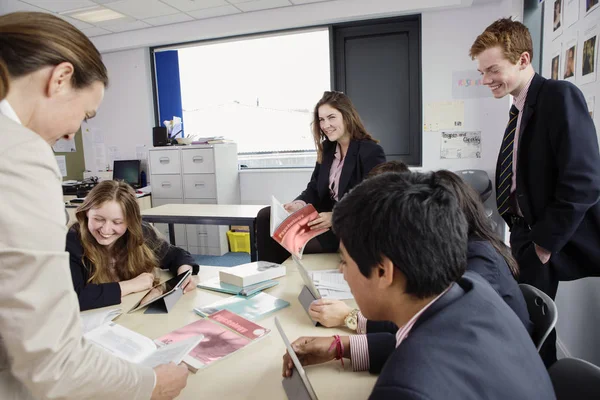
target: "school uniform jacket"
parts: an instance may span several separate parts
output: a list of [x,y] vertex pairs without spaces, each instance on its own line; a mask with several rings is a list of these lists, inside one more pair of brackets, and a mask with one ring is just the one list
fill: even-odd
[[[87,283],[91,274],[91,261],[84,256],[82,243],[78,225],[73,225],[67,235],[66,249],[69,254],[71,274],[74,288],[77,294],[81,311],[108,306],[121,303],[121,290],[118,282],[114,282],[99,284]],[[142,222],[142,230],[145,241],[155,254],[161,269],[167,269],[176,274],[179,267],[186,264],[193,266],[193,275],[198,273],[199,267],[190,253],[178,247],[171,245],[165,240],[157,236],[154,228],[147,223]]]

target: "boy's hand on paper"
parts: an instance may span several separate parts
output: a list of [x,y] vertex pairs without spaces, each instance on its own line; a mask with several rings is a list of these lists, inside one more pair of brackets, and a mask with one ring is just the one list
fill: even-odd
[[[334,337],[301,337],[293,342],[292,346],[302,365],[304,366],[324,363],[335,359],[336,353],[336,347],[331,348],[331,346],[334,341]],[[285,377],[291,377],[293,368],[294,368],[292,359],[287,352],[283,357],[283,364],[282,375]]]
[[[184,294],[196,289],[198,283],[198,279],[197,275],[190,275],[184,282],[182,285],[183,292]],[[184,264],[178,268],[177,273],[178,275],[183,273],[187,271],[188,270],[193,270],[193,267],[189,265]]]
[[154,369],[156,377],[156,384],[151,396],[151,400],[170,400],[176,398],[187,384],[188,368],[183,364],[177,365],[173,363],[160,365]]
[[332,327],[343,326],[345,323],[345,319],[352,310],[347,304],[340,300],[320,299],[312,302],[308,311],[311,318],[326,327]]
[[306,205],[307,204],[303,201],[299,200],[295,200],[295,201],[288,203],[284,204],[283,206],[286,211],[290,213],[292,213],[300,209]]
[[332,225],[332,212],[321,212],[323,213],[318,213],[319,217],[309,222],[308,221],[308,226],[310,226],[311,230],[329,229]]
[[129,294],[143,291],[152,288],[154,284],[154,275],[151,273],[143,273],[132,279],[124,281],[119,282],[122,297]]

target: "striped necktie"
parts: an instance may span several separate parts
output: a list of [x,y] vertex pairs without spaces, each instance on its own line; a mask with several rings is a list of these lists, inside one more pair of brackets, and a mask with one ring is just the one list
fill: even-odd
[[512,179],[514,144],[515,135],[519,111],[514,104],[513,104],[510,110],[509,121],[503,139],[499,156],[500,162],[500,174],[497,180],[498,184],[496,190],[496,197],[498,208],[499,215],[505,214],[510,208],[509,198],[511,193]]

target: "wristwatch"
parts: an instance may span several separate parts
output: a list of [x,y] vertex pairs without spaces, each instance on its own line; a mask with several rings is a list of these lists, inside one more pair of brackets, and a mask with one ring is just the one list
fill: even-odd
[[356,331],[358,327],[358,314],[359,310],[357,309],[353,309],[345,318],[344,320],[345,326],[351,330]]

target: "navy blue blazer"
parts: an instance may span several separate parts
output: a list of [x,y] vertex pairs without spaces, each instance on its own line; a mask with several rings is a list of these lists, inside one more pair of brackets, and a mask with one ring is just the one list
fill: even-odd
[[[113,305],[121,303],[121,290],[118,282],[98,284],[87,283],[91,273],[88,267],[91,263],[86,257],[84,266],[83,248],[79,232],[79,227],[76,223],[68,232],[66,242],[66,249],[70,257],[70,267],[74,288],[77,294],[81,311]],[[170,244],[157,236],[153,228],[144,221],[142,227],[144,238],[154,252],[159,262],[160,268],[167,269],[176,274],[179,267],[186,264],[192,266],[194,275],[198,273],[199,266],[189,252]]]
[[482,277],[472,272],[467,272],[451,289],[427,309],[419,318],[401,345],[395,349],[385,364],[369,398],[373,400],[381,399],[448,400],[503,400],[507,399],[552,400],[556,398],[548,373],[531,339],[516,315],[500,298]]
[[[489,241],[472,238],[468,243],[468,253],[467,270],[475,272],[482,276],[491,286],[494,290],[515,313],[531,336],[533,329],[533,324],[530,319],[525,300],[517,282],[512,275],[504,258],[497,252]],[[374,374],[379,373],[387,359],[393,351],[396,343],[395,334],[399,328],[393,322],[385,321],[367,321],[367,337],[369,352],[369,371]]]
[[[339,182],[338,195],[338,199],[340,199],[363,180],[373,167],[386,161],[386,158],[382,147],[373,141],[369,140],[352,140],[347,151]],[[301,200],[314,205],[318,212],[331,212],[333,208],[334,203],[330,196],[329,183],[329,174],[334,159],[337,146],[337,142],[331,142],[327,140],[323,143],[323,154],[322,163],[316,163],[313,173],[307,187],[295,200]]]
[[[571,280],[589,276],[600,276],[600,203],[600,159],[597,134],[583,95],[575,85],[566,81],[548,80],[536,74],[531,83],[522,113],[517,156],[516,187],[516,199],[524,217],[531,230],[525,238],[511,238],[511,247],[523,270],[536,260],[522,257],[526,250],[531,253],[532,242],[552,252],[550,265],[559,280]],[[499,163],[496,172],[498,178]],[[506,221],[511,227],[511,220]]]

